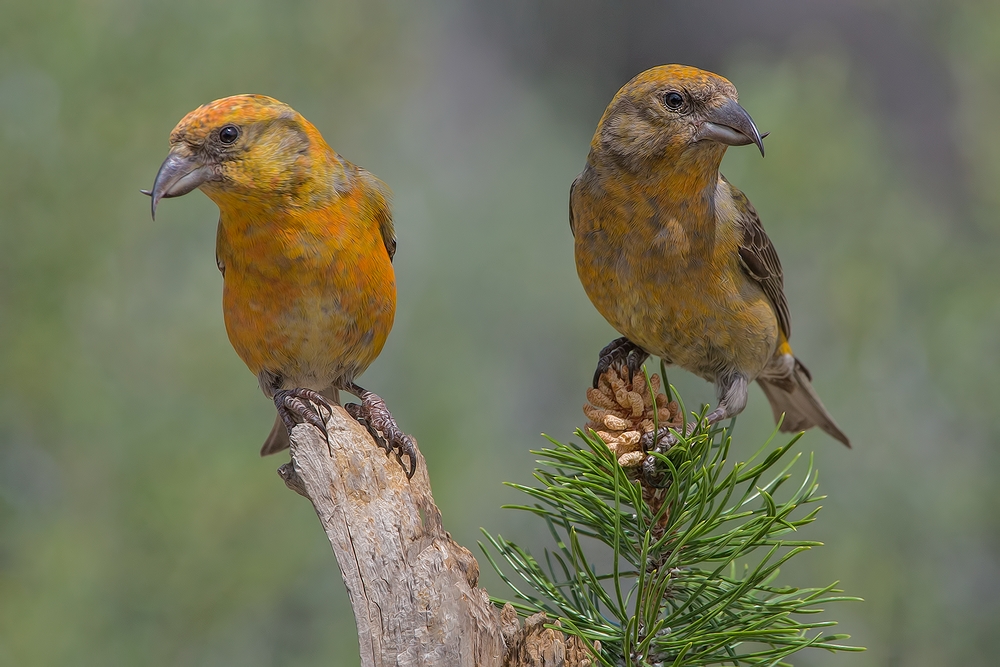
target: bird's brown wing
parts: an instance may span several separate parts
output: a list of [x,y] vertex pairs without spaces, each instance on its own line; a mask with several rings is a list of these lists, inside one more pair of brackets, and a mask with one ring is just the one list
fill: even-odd
[[738,223],[743,229],[743,238],[738,251],[742,266],[747,275],[759,284],[773,305],[782,332],[787,340],[790,336],[790,318],[787,300],[783,291],[783,276],[781,264],[775,248],[767,235],[755,209],[746,196],[730,184],[733,200],[738,212]]
[[357,172],[366,190],[366,207],[369,208],[379,227],[380,233],[391,261],[394,257],[397,246],[390,203],[391,194],[387,186],[370,172],[357,166]]
[[574,191],[580,181],[581,176],[578,176],[573,182],[570,189],[569,208],[569,220],[571,231],[575,238],[575,225],[573,207],[573,199]]
[[381,235],[391,261],[394,257],[396,251],[397,243],[395,237],[391,211],[387,205],[380,209],[378,217]]

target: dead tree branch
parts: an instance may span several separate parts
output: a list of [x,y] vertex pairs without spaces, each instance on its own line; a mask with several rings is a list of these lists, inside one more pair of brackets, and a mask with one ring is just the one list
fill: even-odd
[[330,448],[315,428],[299,424],[291,434],[291,462],[278,470],[288,487],[310,500],[330,541],[353,606],[363,667],[415,666],[542,667],[587,666],[592,660],[576,640],[544,627],[544,619],[532,617],[522,628],[509,604],[502,612],[492,605],[485,590],[477,587],[479,568],[476,559],[444,530],[439,509],[434,503],[425,462],[420,453],[416,475],[408,481],[400,465],[377,447],[368,433],[340,407],[335,407],[328,424]]

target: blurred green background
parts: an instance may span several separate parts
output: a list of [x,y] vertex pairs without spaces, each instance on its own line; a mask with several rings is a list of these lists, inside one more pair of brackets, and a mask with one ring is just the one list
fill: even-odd
[[[542,430],[564,440],[584,421],[580,408],[598,350],[615,335],[586,299],[575,275],[567,216],[568,186],[583,165],[595,123],[616,89],[641,69],[668,61],[699,65],[730,77],[767,139],[767,159],[752,150],[731,149],[723,170],[753,200],[784,262],[797,351],[814,373],[816,388],[856,445],[850,452],[819,432],[807,433],[798,447],[815,451],[827,502],[809,536],[827,542],[781,572],[787,584],[820,585],[836,579],[867,602],[832,609],[864,655],[800,655],[800,665],[995,665],[1000,616],[1000,427],[995,419],[1000,355],[1000,4],[980,1],[702,2],[555,0],[400,2],[0,0],[0,666],[127,665],[357,665],[353,617],[328,545],[307,502],[286,490],[274,471],[284,458],[257,458],[274,411],[225,339],[214,250],[216,208],[200,193],[163,204],[155,224],[139,188],[151,185],[175,122],[200,103],[239,92],[265,93],[286,101],[315,123],[338,152],[378,174],[395,192],[399,305],[394,332],[363,383],[386,398],[403,427],[419,438],[448,530],[474,552],[479,525],[531,546],[546,542],[540,526],[498,506],[515,498],[501,480],[528,481]],[[772,429],[767,402],[756,387],[737,428],[737,448],[749,454]],[[690,405],[713,398],[708,384],[676,370],[671,376]],[[482,580],[492,593],[507,594],[490,572]]]

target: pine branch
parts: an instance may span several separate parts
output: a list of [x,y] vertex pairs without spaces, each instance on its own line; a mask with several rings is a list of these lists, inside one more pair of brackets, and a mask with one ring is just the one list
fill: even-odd
[[[817,474],[811,455],[803,473],[792,474],[803,455],[790,453],[799,436],[771,450],[773,435],[748,460],[730,462],[732,428],[706,427],[703,412],[687,424],[683,407],[659,392],[659,377],[637,376],[634,387],[610,370],[598,390],[588,390],[588,429],[575,432],[582,444],[551,442],[551,446],[534,452],[542,458],[534,476],[540,486],[509,484],[527,495],[531,503],[507,507],[533,513],[545,521],[555,544],[544,552],[543,565],[524,549],[498,535],[483,534],[505,563],[503,568],[483,544],[484,553],[515,595],[511,603],[522,616],[544,612],[565,634],[578,637],[608,665],[783,665],[782,659],[806,647],[849,652],[863,649],[841,643],[849,636],[825,632],[835,621],[805,619],[821,613],[827,603],[858,599],[841,595],[835,584],[810,589],[775,585],[781,564],[821,543],[796,538],[797,529],[814,521],[819,510]],[[664,488],[653,488],[640,481],[641,462],[647,455],[637,448],[643,434],[662,425],[670,427],[679,441],[663,454],[652,453],[666,474]],[[592,554],[602,551],[612,558],[610,571],[598,571]]]

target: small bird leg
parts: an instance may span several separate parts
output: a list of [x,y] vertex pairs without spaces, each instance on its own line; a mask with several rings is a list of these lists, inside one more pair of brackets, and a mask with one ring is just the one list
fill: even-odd
[[[748,379],[741,374],[734,374],[717,381],[718,406],[707,415],[705,421],[707,426],[710,427],[728,418],[736,416],[745,408],[748,397]],[[661,428],[656,434],[652,432],[644,434],[639,440],[644,452],[654,451],[661,454],[678,442],[676,436],[668,430]],[[669,482],[654,456],[647,456],[643,463],[643,479],[649,486],[660,487]],[[689,424],[689,430],[693,431],[694,424]]]
[[593,387],[598,388],[600,378],[611,366],[624,365],[629,371],[629,381],[639,371],[650,354],[633,343],[626,337],[621,337],[611,342],[600,351],[598,364],[593,379]]
[[710,426],[739,414],[745,409],[748,398],[748,378],[740,373],[733,373],[727,376],[718,378],[716,382],[716,389],[719,402],[717,407],[708,414],[706,418],[707,424]]
[[273,399],[279,415],[290,435],[295,425],[299,422],[311,424],[320,431],[329,447],[330,443],[323,412],[325,408],[328,417],[332,414],[332,408],[326,398],[314,390],[303,388],[297,388],[288,390],[278,390],[274,392]]
[[[411,437],[401,430],[381,397],[351,382],[345,388],[360,398],[361,404],[349,403],[344,406],[348,413],[367,429],[377,444],[389,453],[394,453],[408,478],[412,478],[417,466],[416,447]],[[409,469],[402,461],[403,454],[409,458]]]

